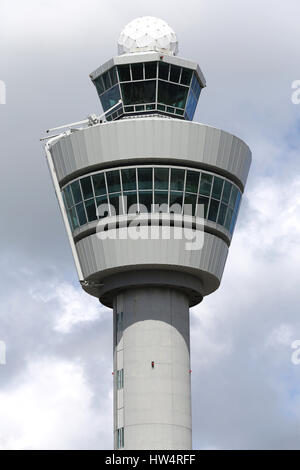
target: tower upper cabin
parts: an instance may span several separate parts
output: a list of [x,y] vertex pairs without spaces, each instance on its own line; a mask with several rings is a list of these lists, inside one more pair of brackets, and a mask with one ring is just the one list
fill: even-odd
[[137,115],[157,114],[184,120],[192,121],[202,88],[206,86],[205,79],[198,64],[189,60],[177,57],[178,49],[178,43],[176,35],[172,28],[163,20],[149,16],[136,19],[127,24],[121,33],[118,42],[118,49],[119,55],[109,60],[90,74],[92,81],[96,87],[104,112],[108,111],[121,100],[121,104],[106,114],[106,120],[110,121]]

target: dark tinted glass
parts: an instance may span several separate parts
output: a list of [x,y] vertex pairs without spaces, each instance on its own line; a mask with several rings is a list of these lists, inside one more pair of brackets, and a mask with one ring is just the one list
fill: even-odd
[[171,169],[171,188],[172,190],[176,190],[183,191],[184,187],[184,183],[185,171],[182,169]]
[[111,212],[112,217],[114,215],[118,215],[123,213],[122,198],[120,193],[119,193],[111,196],[109,196],[110,205],[114,207],[115,211],[115,213],[113,213],[113,209],[111,207],[112,214]]
[[95,175],[92,176],[94,187],[95,195],[98,196],[106,193],[106,189],[105,185],[104,174],[102,173]]
[[91,179],[90,177],[85,177],[87,178],[83,178],[80,180],[83,196],[84,199],[88,199],[93,197],[93,192],[92,188]]
[[157,62],[149,62],[144,64],[145,66],[145,79],[147,79],[156,78],[157,74]]
[[105,111],[109,109],[113,106],[120,100],[120,96],[119,87],[120,86],[116,85],[115,86],[106,92],[102,94],[101,98],[101,103],[104,110]]
[[[170,212],[175,213],[180,213],[182,212],[183,194],[182,192],[177,192],[171,191],[170,194]],[[174,206],[173,208],[171,207]]]
[[202,195],[208,195],[209,197],[210,193],[212,180],[212,175],[209,175],[202,173],[201,176],[199,193]]
[[188,69],[182,69],[181,79],[181,83],[185,85],[189,85],[191,80],[192,75],[192,71]]
[[132,75],[132,79],[135,80],[143,80],[143,64],[141,63],[139,64],[133,64],[131,65]]
[[75,207],[68,211],[68,218],[72,228],[72,230],[74,230],[79,226],[76,213]]
[[138,211],[137,202],[137,193],[135,192],[124,192],[124,198],[123,196],[124,204],[124,209],[125,213],[128,213],[130,208],[130,214],[135,213]]
[[218,199],[222,198],[221,197],[223,185],[223,179],[220,178],[215,176],[214,179],[213,187],[212,192],[212,197]]
[[216,222],[218,213],[219,205],[219,201],[214,200],[212,199],[210,203],[210,205],[208,219],[214,222]]
[[[155,205],[161,205],[163,206],[159,209],[159,212],[167,212],[168,210],[168,192],[166,191],[155,191],[154,196]],[[157,212],[158,211],[158,207],[155,207],[155,212]]]
[[123,189],[124,191],[129,190],[136,190],[136,169],[134,168],[130,169],[125,169],[121,171],[122,177],[122,181]]
[[231,221],[233,214],[233,210],[229,207],[228,206],[227,212],[225,224],[226,229],[229,230],[230,228]]
[[234,208],[238,192],[238,189],[234,186],[232,186],[232,188],[229,204],[232,208]]
[[71,190],[70,186],[67,186],[64,190],[64,198],[66,206],[69,208],[73,205],[73,201],[72,197]]
[[187,215],[191,215],[191,216],[195,214],[195,209],[196,205],[197,197],[196,195],[189,194],[185,194],[184,207],[184,213]]
[[224,225],[226,213],[227,206],[225,204],[221,203],[221,204],[218,217],[217,223],[221,225]]
[[[139,205],[140,211],[141,212],[146,212],[151,213],[152,197],[152,191],[142,191],[144,192],[139,192],[139,201],[140,207]],[[141,207],[144,206],[146,207]]]
[[188,92],[188,88],[178,85],[166,82],[159,81],[158,90],[158,101],[166,105],[174,106],[180,108],[184,108]]
[[[207,217],[207,213],[209,201],[209,198],[201,196],[199,196],[198,199],[196,210],[196,216],[201,217],[202,217],[202,212],[205,219]],[[203,205],[204,207],[202,208],[199,206]]]
[[155,189],[168,189],[169,177],[169,169],[167,168],[156,168],[154,169],[155,181]]
[[224,186],[224,188],[222,198],[222,202],[226,203],[226,205],[229,201],[230,194],[232,185],[227,181],[225,181]]
[[81,203],[76,206],[77,212],[79,223],[81,225],[83,225],[88,222],[87,221],[85,212],[83,203]]
[[104,86],[102,79],[102,77],[100,76],[96,79],[95,79],[93,83],[95,84],[97,91],[99,95],[103,93],[105,91]]
[[156,93],[156,80],[150,80],[145,82],[139,82],[122,84],[121,86],[124,104],[127,105],[135,104],[150,103],[155,101]]
[[82,197],[80,187],[78,179],[77,181],[73,182],[71,185],[72,192],[75,203],[82,201]]
[[105,89],[109,89],[111,87],[111,83],[110,79],[109,72],[107,72],[103,74],[102,77]]
[[96,209],[94,199],[92,199],[85,202],[85,206],[88,219],[88,221],[93,221],[97,219],[96,213]]
[[97,214],[99,219],[100,219],[109,215],[108,210],[108,201],[106,195],[99,197],[96,198]]
[[199,172],[191,171],[187,171],[186,182],[186,191],[189,192],[193,193],[197,193],[198,189],[199,177]]
[[164,80],[168,80],[169,68],[169,64],[167,64],[164,62],[160,62],[159,65],[159,78],[163,79]]
[[129,65],[120,65],[119,67],[118,65],[118,70],[120,81],[130,81],[131,79],[130,74],[130,70]]
[[115,85],[118,81],[117,79],[116,68],[114,67],[110,69],[109,72],[111,83],[113,85]]
[[152,168],[138,168],[138,173],[139,189],[152,189]]
[[119,192],[120,190],[120,180],[119,171],[117,170],[113,171],[111,171],[106,173],[107,182],[108,188],[108,192],[110,193]]
[[181,68],[176,66],[171,65],[170,72],[170,81],[178,83],[179,81],[180,76]]

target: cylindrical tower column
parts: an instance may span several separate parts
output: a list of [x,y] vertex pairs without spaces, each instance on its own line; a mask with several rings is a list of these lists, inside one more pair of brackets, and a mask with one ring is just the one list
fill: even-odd
[[115,448],[134,449],[192,449],[190,353],[189,320],[189,300],[186,294],[172,287],[154,287],[148,286],[125,290],[114,297],[114,432]]

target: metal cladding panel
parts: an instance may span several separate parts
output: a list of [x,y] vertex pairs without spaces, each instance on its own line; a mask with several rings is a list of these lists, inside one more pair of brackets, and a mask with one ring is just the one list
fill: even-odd
[[97,125],[80,130],[64,136],[51,146],[51,150],[57,175],[60,182],[88,172],[96,168],[106,167],[127,162],[156,159],[172,160],[173,164],[185,164],[199,167],[203,166],[231,175],[240,182],[242,189],[245,185],[251,161],[251,153],[247,145],[236,137],[221,130],[201,124],[174,119],[152,118],[144,118],[126,119]]
[[[228,247],[224,241],[209,233],[203,232],[204,237],[202,249],[186,250],[186,240],[138,239],[108,239],[102,240],[95,234],[87,236],[76,243],[77,250],[83,273],[85,278],[101,280],[112,273],[139,269],[166,268],[171,267],[176,270],[188,272],[201,279],[204,284],[204,295],[208,295],[217,288],[221,280],[228,252]],[[125,233],[126,228],[117,231]]]

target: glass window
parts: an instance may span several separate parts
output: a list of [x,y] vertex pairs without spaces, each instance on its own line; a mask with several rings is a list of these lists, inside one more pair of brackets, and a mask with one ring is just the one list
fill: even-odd
[[159,78],[160,78],[164,80],[168,80],[169,70],[169,64],[168,64],[164,62],[159,62]]
[[119,85],[115,85],[115,86],[103,94],[100,99],[101,99],[101,103],[104,111],[108,110],[109,109],[115,105],[120,100],[120,96]]
[[98,218],[101,219],[109,215],[108,208],[108,203],[107,196],[105,195],[96,198],[97,214]]
[[119,449],[124,447],[124,427],[117,429],[117,448]]
[[71,208],[73,209],[68,210],[68,217],[70,224],[72,228],[72,230],[75,230],[79,225],[75,208]]
[[155,109],[155,104],[149,104],[151,105],[146,105],[146,110],[151,110]]
[[97,78],[96,78],[93,82],[96,87],[98,94],[99,95],[101,95],[105,90],[104,85],[102,79],[102,77],[100,76]]
[[221,203],[221,204],[218,217],[217,223],[221,225],[224,225],[226,213],[227,206],[225,204]]
[[142,105],[137,105],[139,106],[135,106],[135,110],[138,111],[144,111],[145,109],[146,108]]
[[158,104],[157,107],[158,110],[165,111],[166,107],[162,105]]
[[83,196],[84,199],[88,199],[93,197],[93,193],[91,181],[90,175],[89,177],[83,178],[80,180]]
[[225,228],[229,231],[232,217],[233,213],[233,211],[229,206],[228,208],[226,218],[225,224]]
[[176,169],[172,168],[171,171],[171,189],[174,190],[183,191],[184,187],[185,170],[181,169]]
[[174,106],[180,108],[184,108],[189,88],[167,82],[159,81],[158,90],[158,101],[166,105]]
[[145,65],[145,79],[157,78],[157,62],[146,62]]
[[167,168],[156,168],[154,169],[155,181],[155,189],[168,189],[169,181],[169,169]]
[[180,109],[176,109],[175,114],[180,115],[182,116],[184,113],[184,111]]
[[108,192],[110,193],[119,192],[120,190],[120,177],[119,170],[113,170],[115,171],[110,171],[106,173],[107,182],[108,188]]
[[71,190],[70,186],[67,186],[63,191],[65,204],[67,208],[69,208],[73,206],[73,202]]
[[194,116],[195,111],[197,106],[197,101],[194,96],[192,92],[190,90],[187,102],[186,110],[186,114],[187,114],[189,120],[192,120]]
[[129,81],[131,80],[130,71],[129,65],[119,65],[118,68],[119,77],[121,82],[125,81]]
[[117,370],[117,389],[122,389],[124,385],[124,369],[119,369],[121,370]]
[[144,212],[146,212],[151,213],[152,199],[152,191],[141,191],[143,192],[139,192],[139,209],[141,213]]
[[220,178],[215,176],[214,179],[213,187],[212,192],[212,197],[216,199],[220,199],[221,197],[223,185],[223,182],[224,180]]
[[175,109],[171,107],[167,107],[166,110],[166,112],[174,114],[175,110]]
[[[203,215],[204,219],[205,218],[207,217],[207,213],[209,201],[209,198],[201,196],[199,196],[198,199],[196,210],[196,215],[197,217],[201,217],[203,213]],[[199,207],[202,206],[204,207]]]
[[141,190],[148,189],[152,189],[152,168],[138,168],[138,173],[139,189]]
[[72,190],[73,198],[76,204],[77,203],[82,201],[82,196],[80,187],[78,179],[77,181],[74,181],[71,185]]
[[111,215],[118,215],[123,213],[123,211],[122,198],[120,193],[116,194],[114,194],[109,196],[109,199],[110,205],[114,207],[115,211],[114,213],[112,207],[111,209]]
[[132,76],[132,80],[142,80],[144,79],[143,74],[143,63],[138,64],[134,63],[132,65],[131,63]]
[[125,192],[123,193],[124,205],[124,213],[130,213],[132,214],[137,212],[138,211],[137,200],[137,193],[135,192]]
[[131,168],[129,169],[125,169],[121,170],[122,178],[122,182],[123,190],[125,191],[132,190],[136,190],[136,170],[135,168]]
[[181,192],[177,192],[171,191],[170,194],[170,212],[174,213],[178,213],[181,214],[182,212],[183,193]]
[[91,200],[85,201],[86,214],[87,212],[88,221],[93,221],[97,219],[96,213],[96,209],[94,199],[89,199]]
[[238,192],[238,191],[237,187],[233,186],[232,185],[232,189],[229,203],[230,207],[234,208]]
[[114,67],[109,70],[109,73],[112,86],[116,84],[117,84],[118,80],[117,79],[116,68]]
[[[156,212],[160,211],[158,212],[168,212],[168,192],[166,191],[155,191],[154,195],[155,211]],[[163,207],[158,208],[158,205]]]
[[222,202],[228,204],[230,196],[231,189],[232,185],[227,181],[225,181],[224,186],[224,188],[222,198]]
[[210,204],[209,212],[208,217],[209,220],[215,222],[216,222],[218,213],[219,205],[219,201],[218,201],[211,199]]
[[76,206],[76,207],[79,223],[81,225],[83,225],[87,223],[87,220],[85,211],[83,203],[81,203]]
[[186,182],[186,191],[189,192],[193,193],[197,193],[198,190],[199,178],[200,173],[195,171],[191,171],[189,170],[187,171]]
[[231,221],[229,230],[232,236],[234,230],[237,218],[237,216],[234,212],[231,220]]
[[123,99],[125,105],[138,104],[155,102],[156,96],[156,80],[149,80],[149,81],[130,83],[125,83],[121,84]]
[[201,195],[205,195],[209,196],[210,194],[211,187],[212,181],[212,175],[207,175],[209,174],[202,173],[201,176],[200,187],[199,192]]
[[182,68],[172,65],[170,67],[170,81],[178,83],[179,81],[181,69]]
[[191,215],[192,217],[195,213],[195,210],[196,206],[197,196],[195,195],[185,193],[184,206],[184,213],[187,215]]
[[108,72],[107,72],[103,74],[102,77],[105,89],[107,89],[111,88],[111,84],[110,77]]
[[238,212],[241,199],[241,194],[239,190],[238,192],[235,204],[234,211],[237,215]]
[[181,79],[181,83],[185,85],[189,85],[191,80],[192,74],[192,70],[183,68],[182,70]]
[[106,194],[106,189],[104,177],[104,173],[100,173],[92,176],[94,187],[95,195],[97,196],[101,195]]

